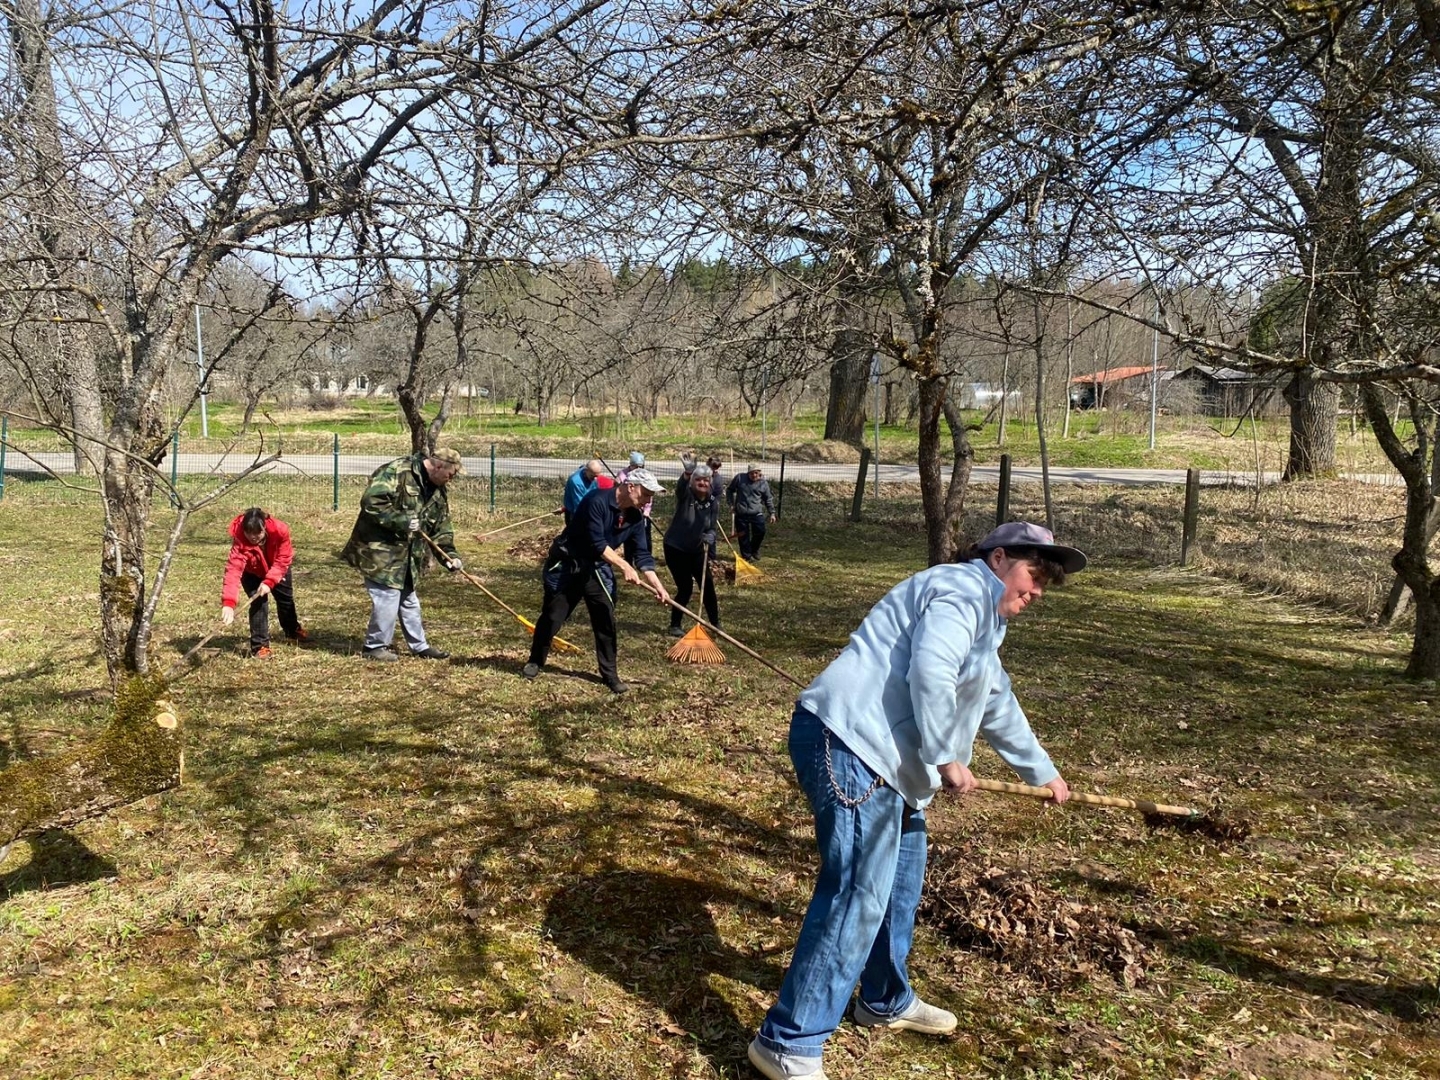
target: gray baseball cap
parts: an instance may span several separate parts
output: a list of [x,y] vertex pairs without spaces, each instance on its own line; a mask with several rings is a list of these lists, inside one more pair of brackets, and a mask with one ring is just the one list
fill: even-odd
[[665,490],[653,473],[644,468],[631,468],[627,474],[624,483],[640,485],[643,489],[656,494],[663,494]]
[[997,548],[1025,547],[1033,548],[1061,565],[1067,574],[1077,573],[1086,567],[1088,560],[1086,555],[1077,548],[1056,543],[1053,534],[1043,526],[1023,521],[1014,521],[1000,525],[987,534],[976,546],[980,551],[987,552]]

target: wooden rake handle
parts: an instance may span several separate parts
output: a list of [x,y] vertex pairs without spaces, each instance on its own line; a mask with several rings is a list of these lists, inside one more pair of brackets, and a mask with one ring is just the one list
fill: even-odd
[[[1190,807],[1158,803],[1115,796],[1107,796],[1071,791],[1070,801],[1091,805],[1131,809],[1143,812],[1185,817],[1200,817],[1200,811]],[[976,778],[977,786],[982,790],[1020,795],[1047,800],[1053,798],[1054,794],[1050,788],[981,778]]]
[[[1113,796],[1105,796],[1071,791],[1070,800],[1081,804],[1131,809],[1143,812],[1198,819],[1202,814],[1195,808]],[[797,687],[803,690],[806,684],[769,661],[752,649],[692,611],[670,599],[669,604],[736,647]],[[1013,794],[1048,800],[1055,796],[1050,788],[980,778],[976,778],[978,789],[986,791]]]
[[488,538],[511,529],[543,520],[548,517],[563,513],[563,508],[518,521],[475,536],[476,540],[483,543]]
[[665,602],[739,649],[800,689],[804,689],[807,684],[775,665],[751,648],[694,612],[678,603],[672,598],[667,598]]
[[[474,586],[508,613],[533,634],[535,628],[533,624],[484,585],[480,580],[462,568],[455,572]],[[581,651],[578,646],[557,635],[551,641],[563,650],[578,652]],[[448,567],[451,557],[440,548],[428,535],[420,533]]]
[[[476,587],[506,611],[516,618],[521,619],[521,615],[490,590],[478,579],[462,568],[457,571],[459,575]],[[439,557],[448,570],[451,558],[427,533],[419,533]]]
[[[738,561],[739,557],[738,552],[735,548],[724,528],[722,523],[717,518],[717,526],[728,547],[732,550],[732,554]],[[792,679],[791,681],[796,681]]]
[[[212,631],[195,643],[165,675],[165,680],[169,682],[186,669],[191,659],[216,636],[230,628],[223,626]],[[261,596],[257,588],[257,592],[251,593],[241,609],[247,611]]]

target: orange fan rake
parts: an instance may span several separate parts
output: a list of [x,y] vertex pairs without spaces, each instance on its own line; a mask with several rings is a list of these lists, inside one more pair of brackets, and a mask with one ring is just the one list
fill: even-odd
[[[725,660],[724,654],[712,640],[698,622],[667,651],[667,658],[676,663],[689,664],[723,664]],[[709,560],[707,551],[703,554],[702,575],[700,582],[700,601],[703,606]]]

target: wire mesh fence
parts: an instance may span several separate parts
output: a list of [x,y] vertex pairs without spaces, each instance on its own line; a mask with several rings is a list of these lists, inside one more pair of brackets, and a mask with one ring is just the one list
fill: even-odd
[[[409,453],[408,440],[399,437],[389,446],[369,435],[349,441],[337,434],[288,439],[280,450],[257,437],[242,441],[173,437],[155,470],[154,500],[160,505],[194,505],[223,491],[217,501],[238,511],[254,504],[290,516],[354,513],[370,476],[387,463]],[[537,514],[559,507],[566,480],[590,458],[517,456],[492,443],[460,447],[464,471],[450,483],[452,509],[461,516],[481,521]],[[14,506],[80,504],[99,497],[99,480],[77,470],[74,449],[60,436],[45,430],[9,429],[0,434],[0,499]],[[679,459],[651,459],[648,467],[670,488],[683,472]],[[774,499],[783,501],[784,454],[771,481]],[[626,457],[618,453],[614,462],[601,455],[606,467],[618,471]],[[731,479],[722,469],[721,485]]]
[[[1404,516],[1403,487],[1336,480],[1294,484],[1258,484],[1209,473],[1199,501],[1196,549],[1201,565],[1259,588],[1288,592],[1350,614],[1372,617],[1394,582],[1388,556],[1397,548]],[[408,451],[403,435],[387,446],[373,434],[353,438],[327,435],[288,441],[279,459],[252,473],[207,506],[195,523],[201,527],[257,505],[288,520],[304,520],[344,539],[372,471]],[[1052,485],[1056,534],[1107,556],[1156,565],[1174,564],[1181,558],[1185,487],[1176,484],[1108,485],[1070,481]],[[456,529],[477,533],[559,509],[565,481],[588,458],[511,456],[497,444],[460,444],[465,472],[450,483],[450,507]],[[100,507],[98,480],[74,474],[73,449],[53,432],[0,429],[0,512],[43,518],[44,507],[62,505]],[[797,465],[781,456],[766,470],[784,529],[846,529],[856,524],[857,464]],[[246,445],[192,439],[173,441],[158,468],[153,525],[165,529],[178,500],[192,507],[274,450],[255,439]],[[872,467],[866,477],[862,521],[891,541],[924,534],[924,516],[914,465],[886,462],[876,489]],[[999,516],[1045,521],[1046,505],[1041,486],[1018,472],[1010,486],[976,476],[968,487],[962,532],[981,536]],[[671,491],[681,463],[656,455],[649,464]],[[532,526],[536,534],[561,527],[558,517]],[[658,519],[667,521],[670,508],[662,497]],[[625,456],[606,457],[618,469]]]

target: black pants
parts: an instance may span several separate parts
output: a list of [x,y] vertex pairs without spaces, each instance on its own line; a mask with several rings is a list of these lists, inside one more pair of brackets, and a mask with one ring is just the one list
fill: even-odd
[[557,588],[546,590],[542,610],[533,636],[530,662],[541,666],[545,663],[552,641],[582,598],[586,605],[595,639],[597,663],[602,678],[608,683],[618,681],[617,656],[617,626],[613,600],[594,570],[587,574],[578,572],[563,575]]
[[741,557],[748,559],[758,555],[766,533],[766,517],[762,515],[736,515],[736,539]]
[[[704,551],[685,552],[666,544],[664,548],[665,559],[676,584],[675,601],[682,606],[689,607],[695,585],[701,578],[708,552]],[[704,591],[702,599],[707,617],[716,626],[720,625],[717,596],[712,572],[704,572]],[[671,607],[671,626],[677,628],[681,625],[681,613]]]
[[[285,576],[270,590],[276,601],[279,622],[285,635],[292,638],[298,635],[300,623],[294,602],[291,569],[287,569]],[[270,645],[269,623],[270,597],[267,596],[251,604],[249,609],[250,643],[252,651]],[[247,596],[252,596],[264,581],[262,577],[242,572],[241,585]]]

